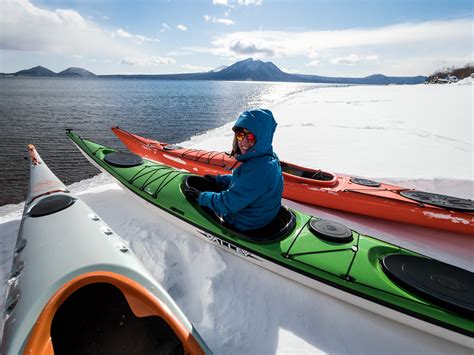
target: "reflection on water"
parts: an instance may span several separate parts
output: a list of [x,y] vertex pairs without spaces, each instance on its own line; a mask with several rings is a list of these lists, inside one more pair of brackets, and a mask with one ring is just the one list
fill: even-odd
[[176,143],[234,120],[241,111],[252,108],[268,107],[295,94],[318,87],[314,84],[246,82],[184,81],[108,79],[13,78],[0,78],[0,182],[2,189],[0,196],[0,205],[22,201],[26,195],[28,176],[28,162],[22,158],[27,156],[27,144],[34,143],[40,154],[56,175],[68,184],[93,176],[97,172],[80,154],[68,140],[64,132],[65,128],[72,128],[82,136],[113,147],[123,148],[110,130],[112,126],[117,125],[138,134],[172,143]]

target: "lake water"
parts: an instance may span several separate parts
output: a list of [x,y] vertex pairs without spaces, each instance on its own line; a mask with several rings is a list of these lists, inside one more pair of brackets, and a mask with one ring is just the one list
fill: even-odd
[[253,108],[266,108],[295,94],[321,86],[316,84],[195,81],[177,81],[109,79],[16,78],[0,78],[0,187],[0,206],[23,201],[26,195],[29,175],[27,144],[34,144],[42,157],[55,174],[67,184],[91,177],[98,172],[79,152],[66,137],[65,128],[72,128],[82,136],[116,148],[124,148],[109,128],[117,125],[134,133],[172,143],[184,141],[195,135],[235,120],[240,112]]

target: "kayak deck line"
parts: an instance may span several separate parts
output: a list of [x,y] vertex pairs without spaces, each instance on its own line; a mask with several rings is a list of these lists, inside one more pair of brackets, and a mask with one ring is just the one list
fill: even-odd
[[[105,163],[105,157],[114,150],[88,140],[83,139],[69,131],[69,137],[89,161],[105,172],[109,173],[129,192],[147,205],[155,206],[160,215],[196,236],[221,248],[276,273],[345,301],[416,328],[472,348],[471,339],[474,335],[474,323],[471,318],[474,311],[468,304],[465,312],[461,313],[419,294],[408,291],[390,278],[382,267],[383,259],[389,255],[412,255],[418,258],[433,260],[422,255],[389,243],[352,231],[352,241],[334,242],[323,240],[309,228],[310,221],[321,219],[295,211],[296,221],[293,231],[279,239],[258,243],[229,229],[207,214],[201,207],[187,201],[182,192],[182,185],[188,177],[199,178],[192,175],[186,174],[168,183],[156,198],[140,189],[146,177],[137,178],[131,184],[129,180],[143,167],[117,168]],[[158,167],[164,165],[144,159],[142,165]],[[465,278],[472,279],[472,273],[457,268]],[[152,189],[161,182],[154,182],[148,186]],[[468,292],[472,293],[472,286]]]
[[[336,174],[318,169],[313,169],[282,161],[281,165],[284,179],[283,197],[294,201],[373,217],[458,233],[474,235],[474,204],[472,200],[430,193],[356,177],[347,176],[342,174]],[[181,147],[145,138],[131,133],[117,127],[113,127],[112,131],[131,152],[152,161],[188,171],[197,175],[214,174],[227,174],[241,163],[225,152],[211,151]],[[459,218],[467,223],[455,223]],[[425,212],[434,213],[429,215]]]
[[153,353],[157,352],[195,354],[212,353],[194,327],[164,288],[145,267],[130,248],[127,242],[118,235],[91,209],[79,198],[67,191],[46,189],[51,185],[64,186],[43,161],[33,145],[29,145],[30,159],[30,185],[14,251],[12,269],[8,278],[5,304],[2,310],[3,322],[3,334],[0,353],[7,355],[28,353],[44,355],[58,353]]

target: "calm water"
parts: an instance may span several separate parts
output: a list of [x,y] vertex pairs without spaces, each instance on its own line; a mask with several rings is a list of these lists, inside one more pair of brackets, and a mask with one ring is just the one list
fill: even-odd
[[121,144],[109,128],[115,125],[144,136],[172,143],[184,141],[197,134],[235,120],[240,111],[252,108],[267,107],[291,95],[317,87],[317,85],[282,83],[216,82],[102,79],[0,78],[0,187],[0,205],[22,202],[26,195],[29,171],[27,157],[27,144],[33,143],[44,160],[58,177],[68,184],[91,177],[98,172],[79,152],[66,137],[64,128],[72,128],[82,136],[113,147],[122,148]]

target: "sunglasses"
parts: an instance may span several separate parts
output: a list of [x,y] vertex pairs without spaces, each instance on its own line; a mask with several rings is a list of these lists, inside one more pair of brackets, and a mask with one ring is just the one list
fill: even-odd
[[247,141],[251,143],[255,143],[256,139],[255,135],[252,133],[248,132],[246,133],[242,131],[239,131],[235,133],[235,136],[238,141],[243,141],[245,137],[246,139],[247,137]]

